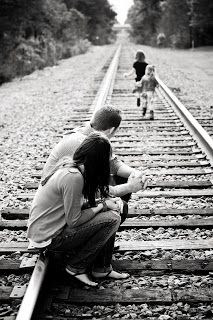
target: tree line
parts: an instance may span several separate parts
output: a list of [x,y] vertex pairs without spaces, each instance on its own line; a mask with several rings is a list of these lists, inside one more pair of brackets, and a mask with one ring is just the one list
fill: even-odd
[[112,27],[115,21],[116,14],[112,9],[107,0],[0,0],[0,83],[7,81],[16,76],[28,74],[37,69],[56,64],[58,60],[69,57],[76,54],[85,52],[91,44],[105,44],[110,42],[113,38],[113,34]]
[[131,36],[139,43],[143,43],[149,45],[167,46],[179,48],[188,48],[193,47],[213,45],[213,0],[134,0],[134,5],[129,9],[127,21],[131,26]]

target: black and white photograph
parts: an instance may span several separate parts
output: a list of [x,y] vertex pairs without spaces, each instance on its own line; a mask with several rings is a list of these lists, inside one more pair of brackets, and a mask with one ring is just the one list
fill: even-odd
[[147,320],[213,320],[213,0],[0,0],[0,320],[103,320],[124,319]]

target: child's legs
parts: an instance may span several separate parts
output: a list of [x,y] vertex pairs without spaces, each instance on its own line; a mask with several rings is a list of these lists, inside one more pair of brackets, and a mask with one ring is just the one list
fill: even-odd
[[148,101],[147,100],[147,96],[146,92],[143,92],[141,95],[142,109],[142,116],[145,116],[146,114],[147,109],[147,105]]
[[67,252],[69,255],[68,263],[71,268],[73,272],[85,272],[86,268],[91,265],[95,258],[98,253],[104,245],[116,232],[120,224],[120,217],[112,211],[108,211],[99,213],[91,220],[77,227],[71,228],[67,226],[64,229],[61,234],[56,237],[52,242],[48,248],[51,251],[58,251]]
[[148,102],[147,97],[142,95],[141,97],[142,107],[143,108],[147,108],[147,106]]
[[147,107],[149,111],[153,111],[154,109],[154,102],[153,104],[154,100],[154,93],[152,91],[148,91],[147,94]]

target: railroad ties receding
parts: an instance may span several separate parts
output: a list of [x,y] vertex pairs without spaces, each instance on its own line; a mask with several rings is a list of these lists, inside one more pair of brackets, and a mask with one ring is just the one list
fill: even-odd
[[[133,167],[146,171],[150,178],[147,189],[133,194],[129,206],[129,214],[127,219],[119,228],[116,240],[116,249],[114,254],[113,265],[117,270],[130,272],[130,278],[126,280],[115,281],[115,286],[111,286],[108,280],[102,281],[97,289],[82,288],[71,281],[61,268],[60,259],[56,259],[56,263],[49,290],[45,292],[51,309],[51,303],[58,304],[74,304],[87,306],[120,304],[124,305],[150,303],[161,304],[171,304],[179,302],[188,303],[213,303],[213,289],[211,285],[196,286],[184,285],[184,280],[181,285],[175,283],[162,285],[156,281],[154,287],[151,279],[148,285],[142,284],[145,277],[179,276],[189,276],[198,275],[202,278],[210,275],[213,270],[213,238],[211,233],[213,222],[213,206],[211,201],[213,194],[212,168],[207,154],[190,130],[175,111],[174,105],[169,102],[162,93],[163,87],[158,90],[155,100],[155,121],[150,121],[148,117],[142,118],[134,96],[131,92],[131,84],[129,80],[123,80],[120,73],[126,66],[124,55],[119,60],[120,68],[113,83],[116,87],[114,91],[108,86],[108,100],[122,110],[123,119],[120,129],[112,140],[113,150],[123,161]],[[25,255],[21,261],[17,258],[10,260],[4,258],[0,260],[0,270],[3,274],[11,271],[18,274],[27,270],[32,272],[38,258],[38,250],[29,251],[27,242],[18,240],[1,244],[0,251],[1,255],[18,252]],[[1,211],[0,229],[21,230],[26,230],[29,209],[8,208]],[[24,203],[32,200],[41,177],[41,171],[47,157],[38,157],[35,161],[31,176],[35,180],[22,186],[17,199]],[[77,105],[75,110],[65,126],[56,136],[60,138],[75,127],[90,119],[93,111],[86,108],[79,111]],[[0,298],[1,302],[17,299],[22,299],[26,290],[24,287],[14,293],[14,286],[0,287]],[[205,117],[200,117],[200,122],[204,128],[211,128]],[[190,256],[191,252],[203,252],[202,258]],[[99,85],[103,78],[103,74],[95,79]],[[196,236],[190,238],[187,233],[188,229],[192,236],[196,229]],[[181,255],[180,260],[174,256],[177,252]],[[152,232],[157,238],[151,239]],[[164,239],[164,234],[171,235]],[[169,229],[175,235],[169,234]],[[183,233],[178,235],[178,229]]]

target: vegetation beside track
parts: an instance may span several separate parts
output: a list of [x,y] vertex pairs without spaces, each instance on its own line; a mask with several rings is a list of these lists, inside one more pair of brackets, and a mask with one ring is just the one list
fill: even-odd
[[107,0],[71,1],[73,0],[30,0],[26,1],[18,0],[14,1],[6,0],[1,1],[0,20],[0,84],[10,80],[16,76],[21,76],[32,73],[34,70],[57,64],[58,60],[70,57],[74,55],[83,53],[87,51],[91,43],[102,45],[110,42],[113,33],[112,26],[115,20],[116,13],[112,10]]
[[128,21],[132,27],[131,32],[132,37],[136,40],[137,43],[143,43],[147,45],[151,45],[163,47],[186,48],[204,46],[213,44],[213,4],[211,0],[161,0],[135,0],[133,5],[130,9],[128,15]]

